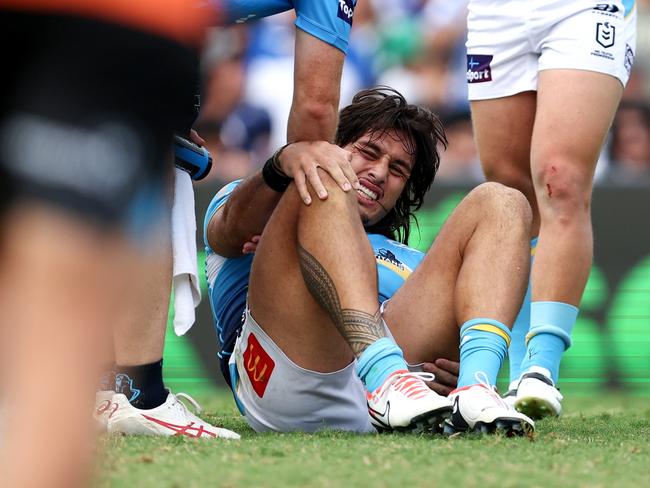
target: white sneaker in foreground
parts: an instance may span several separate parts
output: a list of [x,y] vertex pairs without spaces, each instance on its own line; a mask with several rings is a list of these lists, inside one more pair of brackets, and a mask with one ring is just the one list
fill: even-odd
[[531,367],[527,372],[523,374],[518,385],[516,399],[514,404],[516,409],[534,419],[540,419],[550,416],[559,416],[562,410],[561,403],[563,397],[550,378],[550,372],[544,368],[535,367]]
[[445,397],[437,394],[426,385],[425,380],[432,381],[435,377],[430,373],[417,373],[404,370],[393,373],[378,389],[371,393],[367,393],[367,404],[372,423],[379,431],[386,430],[429,432],[441,432],[441,423],[451,414],[451,402]]
[[480,382],[476,384],[459,388],[450,393],[449,398],[453,403],[453,411],[450,419],[445,422],[444,433],[449,434],[468,431],[484,433],[502,432],[508,436],[522,435],[534,431],[534,423],[530,418],[511,407],[502,399],[492,386],[478,379],[478,373],[477,378]]
[[518,380],[512,381],[509,385],[508,390],[502,397],[503,401],[510,407],[513,408],[516,400],[517,391],[517,387],[520,379],[516,379]]
[[239,435],[227,429],[215,427],[192,414],[178,397],[188,400],[200,412],[200,407],[197,402],[187,395],[182,393],[175,395],[169,392],[166,402],[156,408],[144,410],[133,407],[124,394],[115,394],[112,399],[115,408],[108,418],[108,431],[112,433],[121,433],[133,435],[183,436],[198,438],[213,438],[240,439]]
[[96,422],[98,430],[102,432],[106,431],[108,419],[113,409],[117,407],[112,404],[112,399],[116,392],[111,390],[107,390],[105,391],[96,391],[95,408],[93,416]]

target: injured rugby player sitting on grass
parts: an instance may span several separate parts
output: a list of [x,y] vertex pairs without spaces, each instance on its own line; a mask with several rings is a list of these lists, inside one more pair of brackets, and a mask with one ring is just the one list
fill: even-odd
[[[230,383],[238,406],[255,431],[314,431],[325,428],[359,432],[390,430],[425,432],[501,431],[514,436],[535,428],[532,420],[505,404],[493,388],[510,340],[510,330],[525,293],[529,263],[530,207],[520,192],[495,183],[482,184],[469,193],[454,211],[426,255],[407,246],[411,219],[432,183],[439,163],[438,146],[447,144],[442,126],[435,114],[409,103],[397,92],[384,88],[361,91],[341,113],[335,145],[322,142],[300,142],[287,145],[267,162],[263,170],[223,188],[209,206],[204,225],[210,298],[221,349],[222,371]],[[457,387],[446,397],[426,386],[432,377],[417,366],[439,358],[461,361]],[[305,181],[292,181],[293,170],[311,160],[333,162],[307,173],[312,190],[326,189],[327,199],[309,198]],[[340,184],[346,177],[351,185]]]

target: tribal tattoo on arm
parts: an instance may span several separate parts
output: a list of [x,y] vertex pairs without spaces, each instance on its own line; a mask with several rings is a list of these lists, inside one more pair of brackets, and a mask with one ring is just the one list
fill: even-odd
[[308,289],[314,298],[330,317],[341,334],[348,343],[356,357],[360,356],[366,348],[377,340],[386,336],[382,318],[379,310],[374,314],[352,309],[341,309],[338,293],[333,281],[325,269],[316,258],[307,251],[299,244],[298,247],[299,259],[302,275]]

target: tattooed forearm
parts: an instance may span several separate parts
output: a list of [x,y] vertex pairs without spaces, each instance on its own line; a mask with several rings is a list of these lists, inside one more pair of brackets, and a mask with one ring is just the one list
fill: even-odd
[[360,355],[367,347],[378,339],[385,336],[385,331],[380,313],[370,314],[359,310],[349,309],[342,310],[340,304],[338,293],[333,281],[325,269],[316,258],[298,244],[299,259],[302,275],[308,289],[319,305],[325,310],[348,343],[356,356]]

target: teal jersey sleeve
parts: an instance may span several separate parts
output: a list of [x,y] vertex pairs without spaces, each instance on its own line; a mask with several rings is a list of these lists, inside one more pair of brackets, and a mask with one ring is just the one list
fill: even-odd
[[421,262],[424,257],[423,253],[419,251],[381,235],[375,234],[368,234],[368,238],[372,246],[374,252],[377,265],[378,279],[379,302],[381,303],[392,297]]
[[296,25],[300,29],[337,48],[346,54],[348,49],[348,42],[352,25],[354,10],[357,0],[294,0],[295,8],[297,16]]
[[209,205],[204,218],[203,229],[203,240],[206,251],[211,251],[211,250],[207,241],[207,227],[212,217],[216,212],[220,208],[226,203],[230,195],[235,188],[242,180],[240,179],[229,183],[220,189],[218,193],[214,196]]
[[223,2],[225,14],[225,20],[226,24],[232,24],[243,23],[248,21],[252,21],[277,14],[294,8],[292,0],[227,0]]
[[348,49],[348,42],[357,0],[230,0],[225,2],[226,22],[230,24],[241,23],[272,15],[289,10],[294,9],[297,17],[295,24],[298,28],[346,53]]

